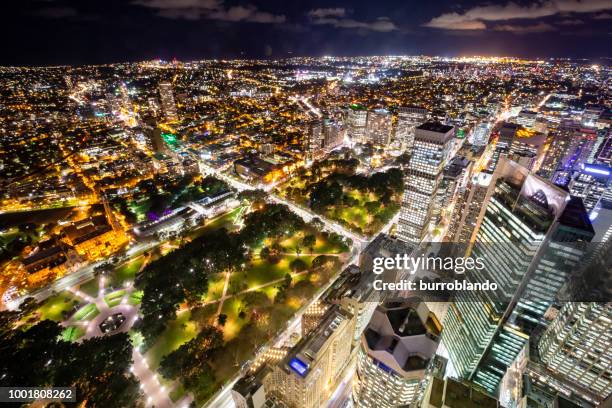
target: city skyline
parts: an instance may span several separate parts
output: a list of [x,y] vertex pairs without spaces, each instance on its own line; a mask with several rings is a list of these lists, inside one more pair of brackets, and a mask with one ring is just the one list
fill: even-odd
[[[69,400],[82,407],[169,408],[602,408],[612,400],[612,163],[612,66],[605,60],[479,56],[341,56],[416,38],[426,38],[423,48],[446,38],[474,43],[484,40],[554,55],[556,45],[571,52],[573,39],[552,44],[566,29],[585,51],[607,52],[599,34],[585,35],[580,26],[600,29],[607,19],[608,1],[546,0],[535,3],[437,3],[416,8],[410,17],[400,2],[288,4],[279,1],[242,3],[226,0],[138,0],[106,3],[33,0],[11,24],[41,23],[12,43],[3,57],[48,60],[111,58],[138,62],[0,68],[0,401],[50,408]],[[227,38],[249,51],[234,60],[189,55],[216,47],[229,55],[237,51]],[[302,57],[285,52],[296,42],[317,42],[321,57]],[[150,51],[166,44],[186,54],[150,57]],[[204,49],[183,37],[199,38],[202,24],[209,31]],[[249,54],[259,54],[267,43],[269,58],[248,59]],[[306,29],[279,36],[297,23]],[[443,44],[460,53],[457,41]]]

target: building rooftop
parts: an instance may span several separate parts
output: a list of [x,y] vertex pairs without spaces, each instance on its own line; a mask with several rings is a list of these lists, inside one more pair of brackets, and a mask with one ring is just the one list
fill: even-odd
[[442,328],[435,315],[431,313],[425,304],[417,299],[407,300],[403,299],[396,301],[388,301],[378,306],[363,335],[363,339],[370,355],[390,368],[397,372],[402,371],[407,372],[425,369],[435,355],[438,345]]
[[431,392],[429,400],[429,405],[438,408],[446,407],[451,408],[495,408],[499,405],[497,400],[480,391],[469,385],[462,383],[450,378],[443,380],[434,376],[432,379]]
[[423,130],[440,133],[446,133],[453,129],[453,126],[445,125],[439,122],[427,122],[415,128],[418,129]]

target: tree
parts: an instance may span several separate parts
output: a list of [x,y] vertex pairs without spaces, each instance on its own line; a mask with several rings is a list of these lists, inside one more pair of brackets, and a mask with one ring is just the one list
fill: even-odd
[[218,324],[223,327],[226,324],[228,316],[227,315],[222,313],[223,314],[219,314],[217,320]]
[[300,258],[297,258],[290,262],[289,266],[291,270],[295,273],[301,272],[309,268],[305,261]]
[[169,379],[174,379],[181,378],[184,382],[185,386],[191,389],[197,385],[199,379],[206,377],[214,381],[214,377],[209,362],[212,353],[223,345],[223,335],[221,331],[213,326],[205,326],[195,338],[185,343],[162,359],[159,369],[160,373],[165,377]]
[[313,252],[313,249],[316,243],[316,236],[312,234],[311,234],[304,236],[304,238],[302,240],[302,245],[305,247],[309,248],[311,253]]

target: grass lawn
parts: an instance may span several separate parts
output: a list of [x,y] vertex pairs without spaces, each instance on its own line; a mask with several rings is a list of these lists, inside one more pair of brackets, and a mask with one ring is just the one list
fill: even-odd
[[82,292],[87,294],[93,297],[97,297],[98,292],[99,288],[99,284],[98,279],[92,279],[79,286],[79,290]]
[[160,336],[157,341],[146,354],[147,360],[152,369],[157,369],[162,358],[196,336],[197,332],[196,323],[190,320],[191,314],[188,310],[178,315],[177,319],[169,323],[168,327]]
[[221,297],[223,290],[225,278],[225,274],[221,273],[216,273],[209,276],[208,289],[206,295],[203,299],[204,302],[207,302],[219,299]]
[[[223,303],[222,313],[228,316],[227,320],[223,328],[224,339],[228,341],[236,337],[242,328],[248,321],[248,310],[241,296],[228,299]],[[247,317],[241,319],[239,316],[240,310],[244,310]]]
[[143,265],[146,257],[142,255],[120,266],[112,273],[111,278],[111,283],[114,287],[118,287],[123,285],[127,281],[133,281],[137,273]]
[[141,303],[143,292],[142,290],[138,291],[135,291],[130,294],[128,300],[128,304],[133,305],[137,305]]
[[105,296],[104,299],[108,306],[112,308],[120,304],[124,295],[126,294],[126,290],[122,289],[113,292]]
[[62,312],[72,310],[73,306],[80,303],[80,299],[65,290],[58,295],[48,298],[43,305],[38,308],[36,312],[40,313],[40,320],[49,320],[60,321],[64,320]]
[[97,308],[95,304],[91,303],[86,305],[77,311],[73,316],[75,320],[89,320],[98,315],[99,314],[99,310]]
[[82,337],[85,333],[85,329],[83,327],[77,326],[73,326],[66,328],[61,334],[62,339],[65,341],[73,342],[77,340]]

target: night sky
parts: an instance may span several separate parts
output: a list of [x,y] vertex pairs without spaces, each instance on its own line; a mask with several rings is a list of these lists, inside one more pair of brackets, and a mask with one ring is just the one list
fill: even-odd
[[345,55],[502,55],[524,57],[576,57],[595,58],[610,57],[612,30],[612,0],[551,0],[520,2],[477,0],[460,2],[441,0],[328,0],[324,1],[274,0],[2,0],[0,35],[2,39],[0,65],[54,65],[138,61],[154,58],[188,60],[211,58],[228,58]]

